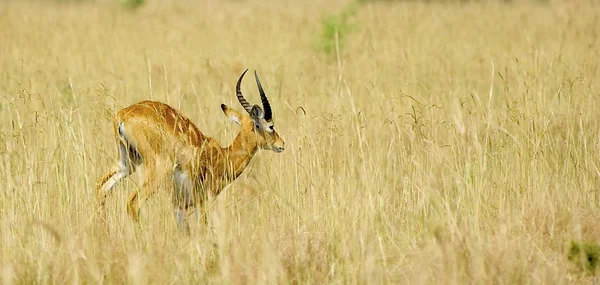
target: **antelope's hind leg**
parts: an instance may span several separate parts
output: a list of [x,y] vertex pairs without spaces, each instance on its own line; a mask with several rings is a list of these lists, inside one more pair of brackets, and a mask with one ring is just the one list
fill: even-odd
[[[142,205],[146,202],[155,194],[158,189],[165,187],[165,178],[173,176],[173,169],[167,166],[171,164],[170,157],[154,153],[143,153],[141,157],[145,158],[142,160],[144,171],[144,181],[141,188],[133,190],[130,195],[127,204],[127,212],[135,224],[139,224],[140,210]],[[151,149],[151,146],[146,146],[145,149]]]
[[173,175],[173,187],[174,185],[173,194],[173,208],[178,228],[188,234],[190,233],[190,228],[188,223],[186,210],[194,205],[193,196],[193,183],[188,172],[182,169],[180,165],[177,165],[174,170]]
[[144,167],[144,181],[141,190],[133,190],[130,195],[127,204],[127,212],[135,224],[139,223],[140,209],[140,203],[148,200],[154,193],[157,187],[157,164],[156,160],[152,159],[147,159],[143,161]]
[[105,205],[106,198],[115,186],[115,185],[134,172],[137,164],[139,164],[139,155],[136,153],[128,153],[127,147],[120,142],[118,143],[119,159],[105,175],[98,180],[96,192],[96,199],[98,204],[102,207]]

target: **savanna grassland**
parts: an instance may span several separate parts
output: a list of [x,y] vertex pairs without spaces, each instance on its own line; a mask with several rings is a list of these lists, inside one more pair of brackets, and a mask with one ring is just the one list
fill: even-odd
[[[600,41],[600,6],[583,1],[488,3],[373,1],[352,4],[344,1],[149,1],[133,10],[112,1],[6,1],[0,3],[0,284],[128,283],[133,284],[382,284],[589,284],[594,280],[600,234]],[[119,185],[108,199],[106,220],[100,220],[95,202],[95,183],[117,158],[111,118],[118,109],[147,98],[169,103],[190,117],[203,132],[227,146],[240,129],[220,112],[221,102],[242,111],[235,98],[235,82],[245,68],[258,71],[273,108],[276,129],[287,142],[284,153],[260,151],[243,174],[211,204],[209,230],[196,226],[189,237],[178,231],[171,209],[170,188],[164,188],[142,207],[141,228],[136,228],[125,213],[126,198],[140,183],[135,174]],[[242,89],[252,104],[260,102],[254,81],[247,75]]]

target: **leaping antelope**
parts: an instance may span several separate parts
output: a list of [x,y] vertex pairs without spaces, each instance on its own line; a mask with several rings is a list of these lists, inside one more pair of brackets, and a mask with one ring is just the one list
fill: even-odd
[[[140,202],[149,199],[156,190],[158,177],[165,175],[172,177],[174,186],[173,201],[174,210],[179,229],[190,230],[186,218],[185,211],[190,207],[204,208],[209,194],[216,196],[227,185],[237,178],[244,170],[259,149],[271,150],[278,153],[283,152],[285,143],[274,129],[271,107],[256,73],[255,77],[264,110],[258,105],[251,106],[243,96],[240,85],[247,70],[237,80],[236,89],[237,98],[249,117],[221,103],[221,109],[228,118],[241,126],[241,130],[230,146],[222,148],[215,139],[205,135],[182,113],[166,104],[153,101],[143,101],[120,110],[114,118],[114,130],[117,141],[119,158],[112,168],[98,181],[97,198],[100,207],[104,208],[106,198],[116,184],[135,171],[138,166],[144,164],[144,181],[139,191],[135,190],[130,194],[127,205],[127,212],[135,223],[139,223]],[[163,163],[174,166],[162,171],[159,166]],[[203,222],[207,222],[205,214]]]

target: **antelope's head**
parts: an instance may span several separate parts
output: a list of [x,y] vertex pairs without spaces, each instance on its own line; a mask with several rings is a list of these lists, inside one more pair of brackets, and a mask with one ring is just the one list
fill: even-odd
[[255,73],[256,81],[260,95],[263,108],[258,105],[250,105],[243,96],[241,89],[241,83],[244,76],[248,70],[246,69],[237,81],[236,90],[236,95],[238,100],[244,109],[248,113],[248,117],[224,104],[221,107],[226,116],[232,121],[242,126],[241,132],[245,132],[256,139],[257,146],[262,149],[269,150],[279,153],[283,151],[285,147],[285,142],[277,133],[274,128],[272,117],[272,112],[271,107],[262,87],[256,72]]

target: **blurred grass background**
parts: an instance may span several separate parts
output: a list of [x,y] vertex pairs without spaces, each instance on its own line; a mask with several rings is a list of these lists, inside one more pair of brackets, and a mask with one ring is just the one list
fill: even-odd
[[[302,1],[101,1],[6,1],[0,2],[0,278],[2,284],[110,283],[339,284],[588,284],[595,279],[599,237],[599,118],[599,7],[595,1]],[[125,212],[126,195],[136,187],[135,175],[116,188],[108,201],[108,231],[98,222],[94,200],[95,180],[109,168],[117,156],[110,119],[118,109],[144,99],[160,100],[182,110],[205,133],[227,146],[239,130],[222,115],[219,104],[226,103],[241,111],[234,95],[234,83],[245,68],[257,70],[272,104],[276,129],[286,141],[285,153],[259,152],[243,175],[218,197],[210,212],[212,231],[195,231],[190,237],[178,233],[167,188],[142,207],[142,231],[135,231]],[[246,80],[242,89],[251,103],[260,101],[253,81]]]

